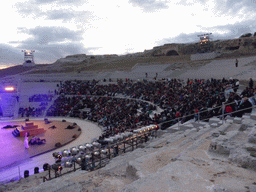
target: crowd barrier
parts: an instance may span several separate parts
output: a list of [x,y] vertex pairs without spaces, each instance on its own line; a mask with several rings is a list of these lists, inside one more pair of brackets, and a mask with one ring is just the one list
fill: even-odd
[[79,145],[78,147],[73,147],[69,150],[64,150],[58,153],[53,153],[53,157],[56,159],[56,163],[52,165],[47,165],[48,176],[43,177],[43,182],[48,181],[61,176],[75,171],[81,169],[87,171],[92,171],[100,168],[105,166],[111,159],[121,154],[129,152],[134,150],[139,147],[143,143],[149,141],[149,139],[157,136],[157,130],[158,126],[154,125],[150,125],[133,131],[133,133],[131,132],[122,133],[106,139],[103,141],[107,142],[107,145],[101,145],[97,142],[93,142],[92,144]]

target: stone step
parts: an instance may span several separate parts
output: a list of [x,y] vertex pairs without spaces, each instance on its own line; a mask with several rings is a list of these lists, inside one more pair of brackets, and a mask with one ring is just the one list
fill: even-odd
[[233,120],[229,119],[228,119],[224,122],[227,123],[232,124],[233,122]]
[[250,115],[244,115],[243,114],[242,119],[250,119],[251,118]]
[[193,122],[192,124],[195,128],[202,127],[203,127],[208,123],[204,122]]
[[213,128],[215,128],[219,126],[218,123],[212,123],[209,125]]
[[216,117],[213,117],[209,119],[209,124],[211,125],[213,123],[217,123],[221,120],[220,119]]
[[227,116],[226,119],[229,119],[234,120],[234,117]]
[[233,123],[240,124],[242,123],[242,118],[236,117],[233,119]]
[[256,120],[256,113],[251,113],[250,116],[251,119]]
[[186,124],[188,125],[180,125],[180,130],[183,131],[187,130],[188,129],[192,129],[195,127],[191,124]]

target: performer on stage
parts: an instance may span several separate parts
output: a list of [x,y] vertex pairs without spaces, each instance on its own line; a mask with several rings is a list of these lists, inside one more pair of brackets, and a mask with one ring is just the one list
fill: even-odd
[[28,149],[29,148],[28,135],[27,137],[28,133],[26,132],[25,136],[24,145],[25,149]]

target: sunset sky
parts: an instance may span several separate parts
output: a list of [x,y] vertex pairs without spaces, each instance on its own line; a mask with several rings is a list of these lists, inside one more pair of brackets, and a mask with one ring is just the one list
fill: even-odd
[[256,32],[256,0],[210,0],[208,1],[202,0],[96,0],[11,0],[2,2],[0,8],[1,23],[0,50],[0,68],[23,63],[23,54],[21,50],[26,49],[35,50],[35,60],[36,64],[47,63],[53,63],[58,59],[74,54],[102,55],[103,54],[124,54],[138,52],[142,52],[146,49],[152,49],[153,47],[169,43],[186,43],[199,41],[198,35],[206,33],[212,33],[212,40],[237,38],[243,34]]

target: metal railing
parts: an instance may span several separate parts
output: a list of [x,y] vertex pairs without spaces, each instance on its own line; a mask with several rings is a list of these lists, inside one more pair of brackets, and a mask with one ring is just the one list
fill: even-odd
[[[213,108],[208,109],[203,111],[198,111],[198,113],[195,113],[180,117],[170,120],[162,122],[158,125],[161,125],[165,123],[172,122],[177,122],[174,124],[178,123],[178,128],[180,128],[180,124],[182,120],[183,119],[188,117],[193,117],[197,119],[194,121],[198,121],[199,124],[200,122],[200,114],[205,113],[206,113],[215,109],[221,110],[221,115],[214,116],[206,118],[201,119],[205,121],[206,121],[213,117],[221,118],[221,119],[224,123],[225,117],[226,115],[230,115],[234,114],[251,109],[255,108],[256,106],[252,104],[252,107],[250,107],[233,111],[234,112],[227,113],[225,112],[226,106],[228,106],[232,104],[237,103],[235,102],[227,103],[223,102],[222,105],[217,106]],[[243,99],[236,101],[239,102],[243,100]],[[255,97],[253,96],[247,99],[253,98]],[[192,119],[194,118],[190,118]]]
[[[46,176],[43,177],[43,182],[48,181],[61,176],[75,171],[79,169],[87,171],[92,171],[103,167],[112,159],[117,156],[134,150],[142,145],[142,143],[149,141],[150,137],[157,137],[157,131],[154,129],[147,131],[140,131],[139,133],[107,145],[108,146],[96,148],[92,151],[88,150],[85,152],[83,151],[76,155],[68,158],[58,163],[53,164],[48,166],[48,177]],[[72,163],[72,168],[71,166],[68,168],[64,166],[67,161]]]

